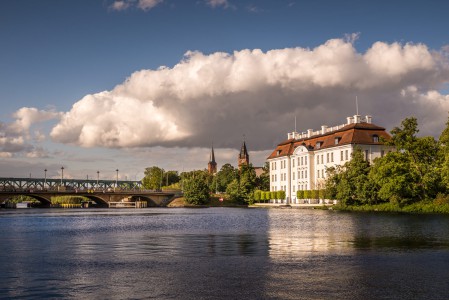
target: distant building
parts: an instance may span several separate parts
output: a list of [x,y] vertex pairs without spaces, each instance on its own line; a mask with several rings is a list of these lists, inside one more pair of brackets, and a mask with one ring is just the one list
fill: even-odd
[[217,164],[215,160],[214,150],[213,145],[211,149],[210,158],[208,164],[208,170],[209,174],[213,174],[217,173]]
[[249,165],[249,156],[246,145],[245,141],[244,140],[238,157],[238,165],[239,169],[240,169],[242,165]]
[[327,168],[343,164],[351,159],[352,152],[358,147],[363,151],[365,158],[371,162],[377,157],[382,157],[386,151],[390,151],[391,147],[383,144],[381,139],[388,140],[392,137],[386,132],[385,128],[372,124],[372,116],[367,116],[363,120],[359,114],[352,117],[347,117],[347,123],[333,127],[322,126],[320,130],[315,131],[311,129],[301,133],[296,132],[288,133],[288,139],[278,145],[267,159],[270,167],[270,191],[285,190],[287,203],[298,203],[295,193],[299,190],[311,190],[324,188],[324,184],[327,176],[326,172]]

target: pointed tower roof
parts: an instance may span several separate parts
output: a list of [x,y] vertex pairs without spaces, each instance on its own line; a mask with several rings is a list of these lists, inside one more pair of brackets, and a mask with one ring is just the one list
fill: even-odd
[[243,141],[243,144],[242,144],[239,156],[239,158],[245,158],[249,156],[248,153],[245,141]]
[[215,158],[213,144],[212,145],[210,156],[210,160],[209,162],[215,163]]

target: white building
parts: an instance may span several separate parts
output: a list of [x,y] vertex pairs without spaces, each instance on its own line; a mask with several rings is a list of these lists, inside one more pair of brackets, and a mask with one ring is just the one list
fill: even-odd
[[371,162],[377,157],[383,156],[386,151],[390,151],[391,147],[382,144],[382,139],[388,140],[392,137],[383,128],[373,124],[371,116],[367,116],[363,120],[359,114],[348,118],[346,124],[330,127],[323,125],[320,130],[315,131],[311,129],[301,133],[296,132],[288,133],[288,139],[277,146],[267,160],[270,166],[270,191],[282,190],[286,191],[286,202],[291,203],[299,203],[296,198],[296,191],[301,190],[311,190],[323,188],[327,176],[326,171],[328,167],[342,165],[351,159],[351,155],[356,147],[362,149],[366,158]]

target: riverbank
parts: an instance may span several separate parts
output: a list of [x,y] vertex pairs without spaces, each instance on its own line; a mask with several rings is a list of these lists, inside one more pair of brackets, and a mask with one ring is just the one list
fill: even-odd
[[402,213],[431,214],[449,214],[449,204],[436,204],[432,202],[419,202],[408,205],[401,206],[397,204],[388,203],[384,203],[375,205],[354,205],[350,206],[340,205],[336,205],[331,208],[334,210],[349,211],[372,212],[391,212]]
[[194,205],[186,203],[184,197],[180,197],[175,199],[167,205],[167,207],[172,208],[189,208],[189,207],[193,208],[214,207],[247,207],[247,205],[238,204],[234,202],[224,199],[221,202],[219,197],[211,197],[210,201],[206,204],[202,205]]

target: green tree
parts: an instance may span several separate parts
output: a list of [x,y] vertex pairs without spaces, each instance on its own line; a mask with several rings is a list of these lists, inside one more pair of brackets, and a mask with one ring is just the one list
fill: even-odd
[[[441,175],[439,171],[441,163],[440,148],[439,143],[432,137],[417,137],[418,129],[417,119],[413,117],[402,120],[401,127],[396,127],[391,131],[392,135],[392,139],[390,143],[395,147],[397,151],[405,155],[405,159],[409,160],[410,168],[410,172],[415,173],[410,177],[415,180],[412,184],[414,185],[413,189],[417,191],[415,198],[409,201],[416,201],[435,197],[441,188]],[[441,138],[443,144],[447,143],[446,130]]]
[[190,204],[200,205],[205,204],[209,201],[210,197],[210,193],[209,188],[205,174],[200,173],[199,175],[195,177],[193,176],[189,178],[184,179],[183,184],[185,201]]
[[419,193],[417,184],[415,184],[419,175],[411,166],[411,162],[407,154],[400,152],[391,152],[382,158],[377,159],[369,174],[369,179],[376,187],[378,191],[377,194],[378,198],[382,201],[388,201],[399,204],[405,204],[411,201],[417,197]]
[[227,163],[221,167],[220,171],[216,174],[215,178],[216,182],[216,190],[219,192],[225,192],[227,188],[227,187],[233,180],[237,178],[238,174],[238,170],[234,168],[231,164]]
[[240,203],[252,203],[254,199],[253,194],[255,188],[256,176],[255,171],[251,164],[249,165],[243,165],[240,170],[236,177],[227,187],[226,192],[229,196],[231,200]]
[[144,188],[148,189],[157,190],[161,188],[162,186],[162,182],[164,170],[156,166],[146,168],[144,173],[144,177],[142,180],[142,184]]
[[364,159],[364,154],[360,148],[355,148],[351,156],[351,160],[345,164],[342,170],[336,174],[334,170],[329,174],[334,174],[338,178],[331,178],[330,181],[335,183],[336,194],[336,198],[342,201],[342,203],[348,205],[360,203],[366,201],[365,195],[366,193],[366,187],[370,165],[368,161]]
[[270,181],[269,172],[270,174],[269,166],[269,162],[266,162],[263,168],[263,173],[258,177],[256,177],[256,187],[260,190],[264,191],[268,191],[270,188]]

